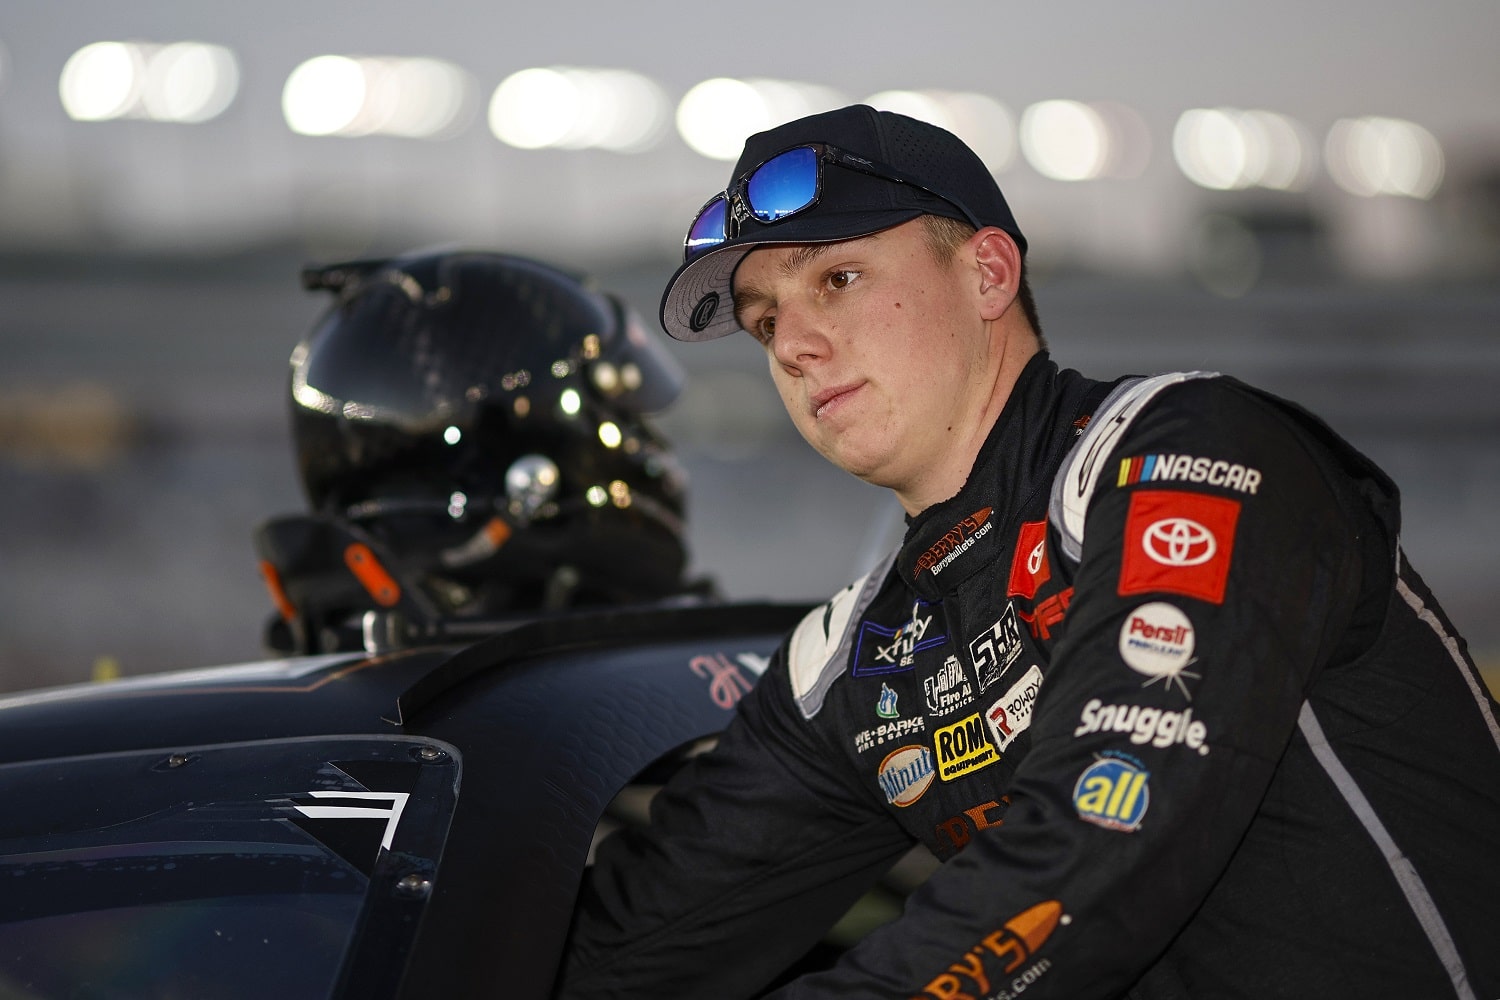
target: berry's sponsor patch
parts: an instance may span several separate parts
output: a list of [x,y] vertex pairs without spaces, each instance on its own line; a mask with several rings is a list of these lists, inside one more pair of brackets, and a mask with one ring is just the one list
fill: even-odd
[[992,1000],[1015,1000],[1052,968],[1052,960],[1036,954],[1058,927],[1068,925],[1072,920],[1058,900],[1046,900],[1016,914],[961,953],[930,981],[912,1000],[970,1000],[981,996]]
[[938,575],[978,541],[990,532],[994,525],[988,520],[992,511],[992,507],[986,507],[961,520],[916,560],[913,579],[918,578],[923,570],[927,570],[934,576]]
[[1126,520],[1121,570],[1117,591],[1121,595],[1162,591],[1176,593],[1218,604],[1223,602],[1241,504],[1238,500],[1179,491],[1141,490],[1132,494]]

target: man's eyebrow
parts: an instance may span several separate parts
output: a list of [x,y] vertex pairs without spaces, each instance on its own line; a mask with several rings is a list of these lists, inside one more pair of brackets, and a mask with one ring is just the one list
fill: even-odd
[[783,277],[793,277],[795,273],[828,251],[834,244],[825,243],[800,245],[779,264],[778,270]]
[[[732,292],[732,303],[737,321],[745,311],[759,304],[770,300],[771,296],[768,292],[754,285],[737,283]],[[828,248],[828,244],[809,244],[798,247],[784,260],[777,265],[777,272],[784,277],[789,277]]]
[[864,236],[830,242],[800,245],[782,261],[778,268],[779,272],[785,277],[794,277],[796,272],[836,248],[854,243],[878,242],[884,234],[878,231]]
[[[795,277],[796,273],[835,247],[851,241],[834,241],[836,242],[799,245],[776,266],[780,275],[787,278]],[[745,310],[770,299],[770,294],[748,283],[737,288],[732,293],[732,303],[737,321]],[[866,240],[878,240],[882,234],[876,233],[857,239]]]
[[[827,250],[828,244],[810,244],[799,246],[776,266],[778,274],[783,277],[793,277],[798,270]],[[753,285],[745,284],[736,287],[732,293],[732,298],[736,315],[749,307],[769,298],[769,293]]]
[[732,302],[734,314],[737,322],[743,327],[743,323],[739,321],[745,311],[758,304],[769,300],[769,294],[754,285],[740,285],[732,291]]

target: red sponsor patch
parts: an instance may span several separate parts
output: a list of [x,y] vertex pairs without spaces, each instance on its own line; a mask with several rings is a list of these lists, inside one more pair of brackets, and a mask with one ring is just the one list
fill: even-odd
[[1118,592],[1121,596],[1149,592],[1169,592],[1202,599],[1219,605],[1223,600],[1241,501],[1187,492],[1159,490],[1138,490],[1132,494],[1125,527],[1124,548]]
[[1067,587],[1036,605],[1031,614],[1017,608],[1017,616],[1026,623],[1032,635],[1039,640],[1051,640],[1051,628],[1063,620],[1074,593],[1074,587]]
[[1046,521],[1024,522],[1020,528],[1009,579],[1008,596],[1020,596],[1029,600],[1034,598],[1038,588],[1051,577],[1045,541],[1046,537]]

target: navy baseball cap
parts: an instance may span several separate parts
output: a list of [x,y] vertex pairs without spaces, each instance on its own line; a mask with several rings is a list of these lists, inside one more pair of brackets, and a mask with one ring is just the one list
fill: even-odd
[[978,227],[995,226],[1009,234],[1024,254],[1027,244],[992,174],[979,157],[956,135],[931,123],[864,105],[853,105],[799,119],[750,136],[734,169],[728,192],[733,199],[743,179],[777,155],[800,146],[832,147],[838,156],[817,161],[822,174],[815,201],[772,221],[762,222],[738,206],[727,214],[735,219],[726,238],[689,258],[668,281],[659,310],[662,326],[671,337],[684,341],[706,341],[739,331],[732,304],[732,279],[739,262],[759,245],[834,242],[863,237],[927,214],[960,219]]

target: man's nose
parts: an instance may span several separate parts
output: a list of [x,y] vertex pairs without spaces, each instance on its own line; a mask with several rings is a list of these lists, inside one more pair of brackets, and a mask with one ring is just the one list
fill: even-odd
[[825,320],[817,315],[815,310],[793,303],[784,303],[777,309],[775,333],[771,342],[772,351],[778,361],[785,366],[798,369],[811,362],[828,358],[831,344]]

